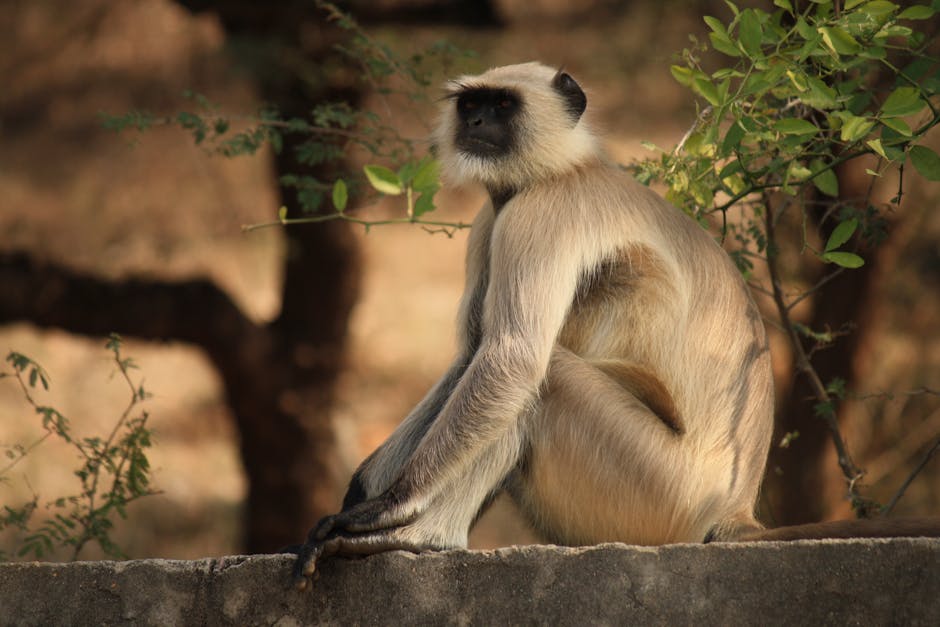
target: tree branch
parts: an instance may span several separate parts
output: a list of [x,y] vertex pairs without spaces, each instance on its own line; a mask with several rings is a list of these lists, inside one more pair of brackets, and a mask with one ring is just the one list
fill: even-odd
[[246,317],[225,293],[209,280],[195,280],[176,282],[133,279],[110,281],[86,275],[55,264],[41,262],[22,252],[0,253],[0,324],[27,321],[42,327],[55,327],[78,334],[104,336],[113,332],[150,340],[180,340],[201,346],[212,352],[223,350],[235,338],[258,332],[260,328]]

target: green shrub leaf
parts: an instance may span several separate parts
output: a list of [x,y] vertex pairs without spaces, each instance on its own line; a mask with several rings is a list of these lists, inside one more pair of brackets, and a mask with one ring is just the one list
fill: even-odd
[[928,19],[934,16],[936,12],[931,6],[915,5],[904,10],[898,15],[898,19],[917,20],[923,20]]
[[826,164],[821,160],[814,160],[811,165],[812,172],[820,172],[813,179],[814,186],[825,194],[831,197],[837,197],[839,192],[838,178],[833,169],[826,169]]
[[940,181],[940,156],[930,148],[918,145],[911,147],[909,154],[911,161],[918,172],[925,178],[931,181]]
[[822,254],[822,259],[827,262],[851,269],[858,268],[864,265],[864,260],[859,256],[853,253],[843,252],[830,252]]
[[440,163],[436,160],[429,156],[422,160],[414,177],[412,184],[414,189],[420,191],[425,191],[432,187],[436,188],[439,184],[440,172]]
[[337,179],[334,183],[332,191],[332,198],[333,204],[337,212],[341,212],[345,210],[348,200],[348,189],[344,179]]
[[403,183],[397,174],[391,170],[383,166],[377,165],[367,165],[363,168],[366,176],[371,186],[381,193],[388,195],[400,195],[403,191]]
[[926,108],[926,102],[921,99],[919,92],[916,88],[910,87],[899,87],[890,94],[881,107],[880,116],[884,118],[905,116],[915,114]]
[[781,133],[789,135],[805,135],[814,134],[819,130],[816,126],[807,120],[795,118],[786,118],[775,121],[773,125],[774,129]]
[[858,225],[858,220],[854,218],[841,223],[834,229],[827,242],[825,249],[827,253],[834,251],[846,243],[856,230]]

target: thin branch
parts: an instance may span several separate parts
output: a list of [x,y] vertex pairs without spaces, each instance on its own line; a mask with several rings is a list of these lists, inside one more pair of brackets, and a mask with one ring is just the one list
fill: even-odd
[[912,425],[904,434],[902,438],[866,464],[866,482],[871,485],[875,485],[904,465],[919,451],[923,449],[925,443],[940,435],[940,407],[932,412],[916,425]]
[[852,398],[856,400],[867,400],[878,399],[893,400],[898,396],[909,396],[927,395],[940,396],[940,390],[936,390],[923,386],[924,387],[914,388],[910,390],[899,392],[878,392],[860,395],[853,395]]
[[759,293],[769,297],[773,297],[773,292],[770,290],[762,286],[761,284],[753,282],[748,282],[747,284],[751,291]]
[[806,290],[789,302],[787,306],[787,312],[791,311],[796,305],[817,291],[826,284],[844,272],[844,268],[840,267],[824,277],[813,286]]
[[[769,183],[752,185],[731,197],[729,200],[714,208],[714,210],[723,211],[729,208],[740,200],[752,194],[760,192],[766,194],[766,192],[782,187],[782,183]],[[846,153],[830,162],[826,166],[802,179],[800,183],[806,183],[810,182],[825,171],[830,170],[843,163],[864,155],[874,153],[873,149],[860,149],[854,152]]]
[[[773,297],[781,322],[795,355],[796,367],[806,375],[814,392],[815,398],[821,403],[832,404],[832,399],[811,363],[794,325],[789,317],[789,310],[785,301],[775,257],[776,253],[775,226],[769,201],[765,193],[765,225],[768,251],[767,264],[773,290]],[[834,412],[824,412],[821,417],[827,428],[837,452],[838,463],[848,484],[848,490],[853,502],[860,498],[856,490],[856,483],[863,473],[853,461],[841,433]]]
[[245,225],[241,227],[243,232],[248,232],[263,228],[292,225],[319,223],[337,220],[363,225],[367,230],[374,226],[398,224],[413,224],[425,227],[435,227],[439,229],[446,229],[459,230],[472,227],[471,223],[424,220],[420,218],[409,217],[380,220],[368,220],[354,217],[347,214],[338,212],[330,214],[300,218],[287,218],[277,221]]
[[710,105],[704,108],[698,115],[684,135],[676,146],[673,151],[673,155],[677,155],[681,152],[691,135],[703,125],[713,113],[713,107]]
[[0,477],[3,477],[11,470],[31,452],[49,438],[53,434],[52,430],[47,432],[30,445],[22,449],[19,455],[4,467],[0,469]]
[[938,437],[930,448],[926,452],[919,463],[912,471],[889,502],[882,511],[882,516],[888,516],[904,494],[906,490],[916,477],[927,465],[938,450],[940,450],[940,437]]

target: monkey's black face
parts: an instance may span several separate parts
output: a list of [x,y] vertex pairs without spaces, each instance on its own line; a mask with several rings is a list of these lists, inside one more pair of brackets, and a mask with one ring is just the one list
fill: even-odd
[[457,131],[456,146],[460,151],[474,155],[486,157],[497,157],[509,155],[515,143],[515,135],[513,122],[521,108],[521,101],[517,94],[509,90],[501,89],[480,88],[461,91],[456,97],[456,104],[459,123]]

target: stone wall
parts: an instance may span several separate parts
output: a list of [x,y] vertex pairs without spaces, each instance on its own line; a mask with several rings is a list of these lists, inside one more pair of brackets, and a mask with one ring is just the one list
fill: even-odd
[[388,625],[501,625],[510,624],[593,625],[699,625],[940,625],[940,539],[895,539],[746,544],[683,545],[649,548],[613,544],[581,548],[530,546],[492,551],[455,551],[415,555],[397,551],[362,559],[334,559],[324,563],[313,589],[300,593],[289,587],[290,556],[231,557],[193,561],[151,560],[108,562],[0,564],[0,622],[4,625]]

